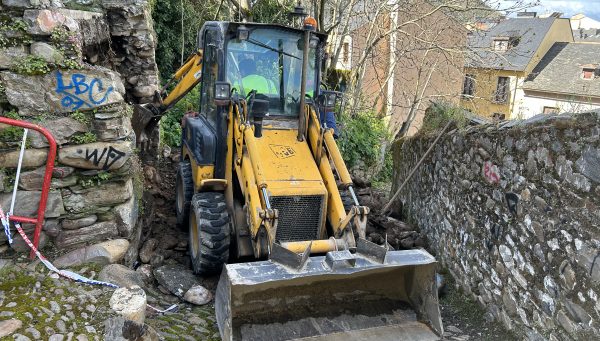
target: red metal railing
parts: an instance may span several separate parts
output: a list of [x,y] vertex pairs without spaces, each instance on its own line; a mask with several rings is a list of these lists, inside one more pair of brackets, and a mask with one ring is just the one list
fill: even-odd
[[[33,244],[38,249],[39,240],[44,220],[45,210],[50,188],[51,181],[57,150],[57,145],[55,140],[48,130],[35,124],[27,122],[4,117],[0,117],[0,123],[6,124],[40,132],[48,140],[49,148],[46,163],[46,167],[43,180],[40,202],[39,203],[37,213],[37,218],[12,215],[8,218],[12,221],[23,223],[28,223],[35,224]],[[32,249],[30,256],[31,260],[35,258],[35,254]],[[18,182],[13,185],[18,187]]]

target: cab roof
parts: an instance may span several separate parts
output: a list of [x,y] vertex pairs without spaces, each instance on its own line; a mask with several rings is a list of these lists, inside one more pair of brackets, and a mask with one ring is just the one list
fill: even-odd
[[[249,28],[261,27],[262,28],[270,28],[287,30],[303,34],[304,30],[284,25],[271,23],[238,22],[218,21],[206,21],[198,33],[198,47],[203,47],[203,41],[204,31],[208,28],[218,28],[221,32],[223,37],[225,37],[226,33],[236,30],[239,26],[243,25]],[[320,39],[322,43],[325,43],[327,38],[327,34],[317,32],[313,30],[312,34]]]

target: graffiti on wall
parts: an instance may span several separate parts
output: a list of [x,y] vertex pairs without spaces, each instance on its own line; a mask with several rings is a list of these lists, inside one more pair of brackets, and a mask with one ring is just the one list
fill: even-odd
[[494,184],[498,183],[500,179],[498,166],[493,164],[489,161],[484,162],[483,170],[483,174],[487,181],[493,184]]
[[[127,154],[111,146],[102,149],[94,148],[85,148],[85,160],[93,163],[96,167],[100,166],[102,170],[109,170],[111,166]],[[82,150],[78,150],[79,154],[83,152]]]
[[71,110],[77,110],[81,108],[93,108],[106,102],[110,94],[114,90],[112,86],[105,88],[101,79],[94,77],[89,77],[83,74],[77,73],[72,74],[70,78],[63,78],[63,74],[58,70],[56,73],[56,93],[62,96],[61,101],[62,106]]

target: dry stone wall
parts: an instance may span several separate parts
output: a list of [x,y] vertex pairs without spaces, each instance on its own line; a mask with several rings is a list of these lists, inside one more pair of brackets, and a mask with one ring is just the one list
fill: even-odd
[[[487,309],[487,318],[496,320],[533,340],[546,340],[596,339],[600,331],[600,184],[600,113],[587,113],[574,116],[539,116],[524,122],[507,122],[500,126],[480,126],[446,134],[400,195],[405,215],[419,225],[427,234],[433,252],[441,264],[449,270],[465,292]],[[420,137],[396,142],[394,146],[394,189],[400,184],[427,149],[435,137]]]
[[[155,41],[148,4],[145,0],[2,0],[0,7],[0,115],[33,122],[48,129],[55,138],[59,146],[41,241],[44,246],[51,240],[61,253],[83,245],[116,238],[137,239],[140,231],[136,227],[142,190],[141,171],[135,151],[135,136],[131,126],[132,104],[150,102],[159,83],[154,56]],[[39,133],[29,132],[14,214],[36,216],[48,148],[47,140]],[[9,207],[18,158],[22,129],[1,125],[0,130],[0,203],[6,211]],[[14,248],[20,251],[27,249],[18,236]],[[0,250],[7,241],[0,233]],[[25,225],[25,230],[30,234],[34,227]]]

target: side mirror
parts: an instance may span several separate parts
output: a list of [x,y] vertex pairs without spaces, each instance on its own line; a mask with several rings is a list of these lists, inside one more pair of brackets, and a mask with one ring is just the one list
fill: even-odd
[[251,114],[253,118],[254,128],[255,128],[254,133],[254,137],[258,138],[262,137],[262,133],[263,119],[267,114],[269,107],[269,103],[268,99],[264,98],[253,98],[249,104]]
[[248,40],[250,31],[249,30],[245,25],[240,25],[237,29],[237,38],[238,40],[243,41]]
[[220,106],[224,106],[229,104],[230,103],[231,95],[231,87],[229,83],[227,82],[215,82],[215,87],[214,91],[215,99],[214,97],[215,103],[216,105]]

